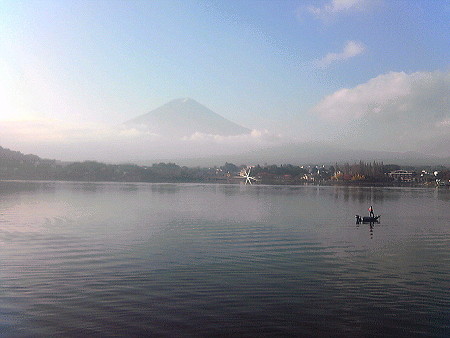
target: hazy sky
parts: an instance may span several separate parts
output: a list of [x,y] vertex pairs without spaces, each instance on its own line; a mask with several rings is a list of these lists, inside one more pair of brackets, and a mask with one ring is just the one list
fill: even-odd
[[[83,153],[81,147],[63,148],[62,144],[92,141],[112,142],[118,144],[142,142],[128,133],[119,136],[112,128],[125,121],[147,112],[175,98],[191,97],[226,118],[254,130],[251,142],[267,146],[267,140],[323,141],[374,150],[421,151],[450,156],[450,24],[450,1],[441,0],[408,1],[374,0],[274,1],[30,1],[13,1],[0,2],[0,146],[54,158],[95,158],[95,153]],[[239,141],[249,145],[249,140],[213,139],[207,140],[239,148]],[[373,138],[367,139],[362,131],[369,128],[375,131]]]

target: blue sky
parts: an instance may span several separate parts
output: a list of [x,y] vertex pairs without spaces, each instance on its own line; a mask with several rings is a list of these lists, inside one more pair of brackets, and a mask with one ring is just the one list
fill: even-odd
[[[0,5],[0,99],[0,121],[31,120],[115,125],[151,110],[174,98],[191,97],[225,117],[252,129],[268,130],[277,134],[292,137],[299,133],[305,135],[302,140],[314,139],[312,135],[328,133],[336,128],[324,118],[331,114],[316,110],[326,98],[345,88],[351,89],[387,74],[394,74],[385,85],[389,86],[405,73],[407,83],[413,73],[421,73],[425,83],[430,83],[427,73],[443,77],[437,85],[440,91],[448,85],[449,63],[449,35],[450,2],[434,0],[418,1],[356,0],[294,1],[166,1],[3,1]],[[436,123],[448,124],[448,94],[443,94],[444,114]],[[411,115],[425,113],[410,106]],[[11,137],[2,141],[14,147]],[[340,135],[331,135],[331,140],[338,140]],[[409,150],[406,143],[399,150]],[[421,150],[411,143],[411,150]]]

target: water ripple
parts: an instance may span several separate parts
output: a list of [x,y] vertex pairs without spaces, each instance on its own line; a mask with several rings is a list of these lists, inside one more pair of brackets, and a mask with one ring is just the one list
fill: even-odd
[[[0,210],[0,247],[2,255],[0,297],[0,331],[6,336],[257,336],[402,336],[406,335],[445,337],[449,331],[448,310],[450,306],[450,235],[446,199],[418,191],[384,190],[383,195],[389,204],[380,203],[388,220],[372,228],[353,225],[353,211],[362,209],[360,195],[373,190],[349,190],[345,194],[356,194],[353,199],[332,188],[248,188],[199,185],[135,186],[97,185],[91,190],[89,186],[52,183],[2,195]],[[402,218],[400,205],[406,205],[409,213],[419,213]],[[236,210],[241,205],[252,206],[252,213],[245,214],[245,210]],[[335,206],[335,217],[327,213]],[[324,205],[311,211],[310,206]]]

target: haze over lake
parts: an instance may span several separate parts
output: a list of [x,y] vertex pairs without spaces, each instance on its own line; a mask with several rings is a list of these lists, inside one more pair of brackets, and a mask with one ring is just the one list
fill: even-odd
[[[450,252],[449,189],[296,186],[251,186],[237,185],[28,182],[0,182],[0,243],[2,255],[0,297],[0,332],[6,336],[143,336],[229,335],[248,336],[278,336],[282,335],[319,336],[423,336],[446,337],[450,331]],[[355,224],[354,214],[365,215],[370,204],[382,216],[379,225]]]

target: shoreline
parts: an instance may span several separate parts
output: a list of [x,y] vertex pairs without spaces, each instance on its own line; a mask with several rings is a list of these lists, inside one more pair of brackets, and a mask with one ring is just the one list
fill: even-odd
[[[405,182],[401,183],[397,182],[369,182],[321,181],[319,182],[301,182],[297,183],[289,182],[284,183],[280,182],[256,182],[251,184],[251,186],[324,186],[355,187],[394,187],[417,188],[450,188],[450,185],[438,185],[433,182],[422,183],[412,182]],[[12,182],[23,183],[28,182],[33,183],[73,183],[84,184],[89,183],[93,184],[97,183],[102,184],[205,184],[236,185],[246,185],[243,180],[229,179],[231,180],[217,180],[179,181],[174,180],[158,181],[119,181],[97,180],[68,180],[46,179],[23,179],[19,178],[15,179],[4,179],[0,178],[0,182]]]

